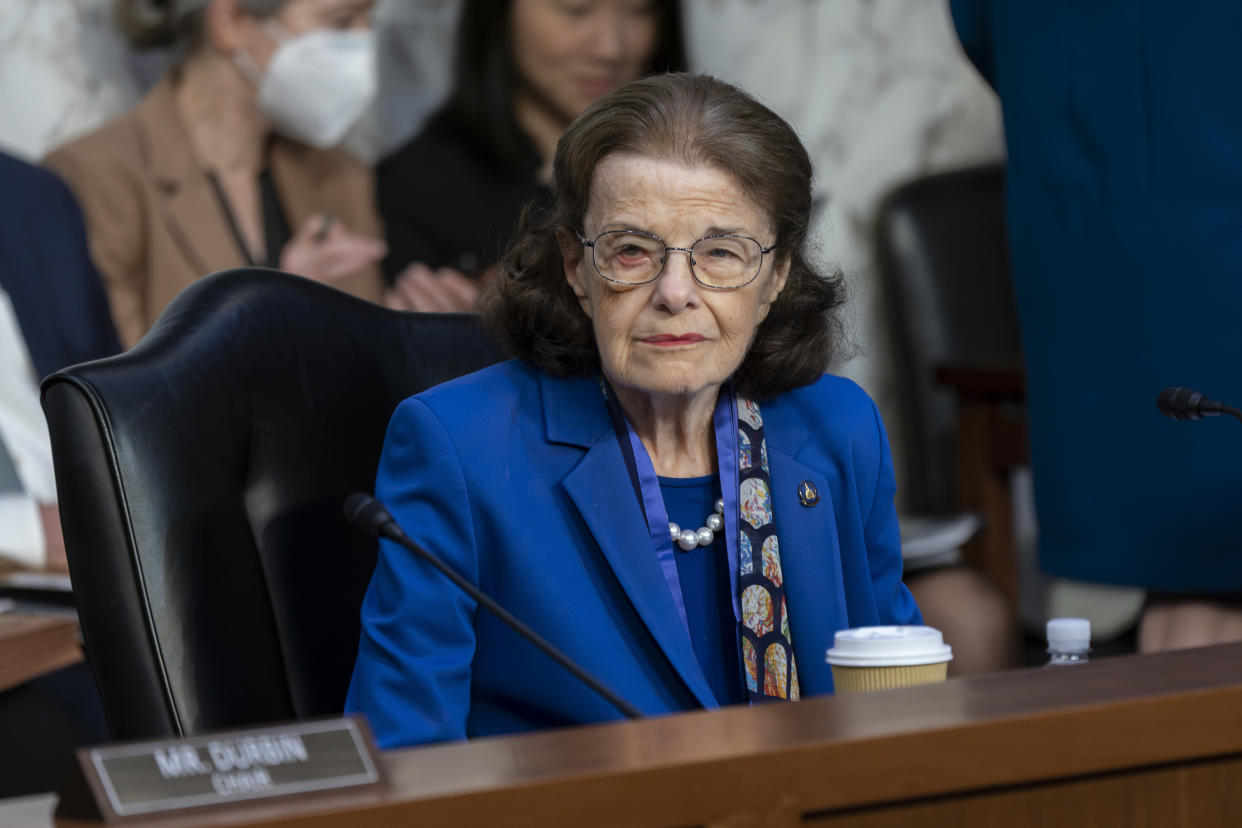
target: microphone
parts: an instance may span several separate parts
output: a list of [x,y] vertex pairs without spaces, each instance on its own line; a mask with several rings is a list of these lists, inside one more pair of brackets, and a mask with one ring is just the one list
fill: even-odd
[[383,504],[368,494],[358,492],[348,496],[344,503],[345,516],[352,525],[374,537],[386,537],[400,544],[433,566],[465,593],[590,688],[630,719],[640,719],[644,716],[637,708],[611,691],[601,682],[576,663],[568,656],[459,574],[437,556],[417,544],[409,538]]
[[1179,421],[1197,420],[1207,416],[1218,416],[1225,412],[1242,422],[1242,411],[1206,397],[1201,393],[1185,387],[1168,387],[1161,391],[1157,398],[1157,406],[1159,411],[1166,416]]

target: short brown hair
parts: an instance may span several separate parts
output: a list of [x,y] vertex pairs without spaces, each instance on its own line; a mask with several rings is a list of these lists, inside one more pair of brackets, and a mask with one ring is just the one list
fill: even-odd
[[634,81],[593,104],[575,120],[559,141],[553,165],[555,201],[549,210],[526,209],[514,242],[500,264],[500,273],[486,291],[480,308],[486,328],[514,354],[557,376],[589,374],[599,370],[599,355],[592,324],[566,280],[556,230],[579,231],[586,213],[595,169],[605,157],[623,152],[694,166],[710,166],[729,173],[770,218],[775,232],[776,264],[790,263],[787,283],[760,327],[734,378],[738,392],[751,399],[765,399],[813,382],[825,371],[842,327],[836,313],[845,298],[841,273],[822,274],[808,260],[806,251],[812,199],[812,167],[808,154],[788,123],[738,88],[704,75],[665,74]]

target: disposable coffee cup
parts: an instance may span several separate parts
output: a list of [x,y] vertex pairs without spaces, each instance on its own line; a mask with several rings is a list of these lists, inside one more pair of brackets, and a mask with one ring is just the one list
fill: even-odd
[[836,632],[833,647],[827,651],[826,660],[831,666],[836,693],[863,692],[939,682],[946,680],[948,663],[952,658],[951,646],[945,644],[940,630],[925,626],[878,626],[853,628]]

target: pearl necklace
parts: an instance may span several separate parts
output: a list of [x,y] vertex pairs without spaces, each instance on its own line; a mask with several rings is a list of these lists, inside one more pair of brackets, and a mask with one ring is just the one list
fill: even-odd
[[698,546],[708,546],[712,544],[716,533],[722,530],[724,526],[723,516],[724,504],[723,497],[715,502],[715,511],[706,518],[705,525],[696,530],[688,529],[683,530],[674,522],[669,521],[669,528],[671,539],[676,542],[682,550],[688,551]]

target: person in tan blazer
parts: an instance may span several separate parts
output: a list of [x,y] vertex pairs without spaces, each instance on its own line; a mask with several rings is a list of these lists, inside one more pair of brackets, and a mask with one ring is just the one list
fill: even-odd
[[374,0],[117,0],[117,14],[136,46],[180,42],[185,55],[132,111],[53,152],[43,162],[67,182],[80,203],[87,223],[91,254],[102,277],[122,345],[133,346],[178,292],[207,273],[245,265],[271,266],[312,278],[372,301],[383,301],[383,283],[378,264],[385,252],[380,221],[374,207],[372,171],[336,145],[375,91],[368,15]]

